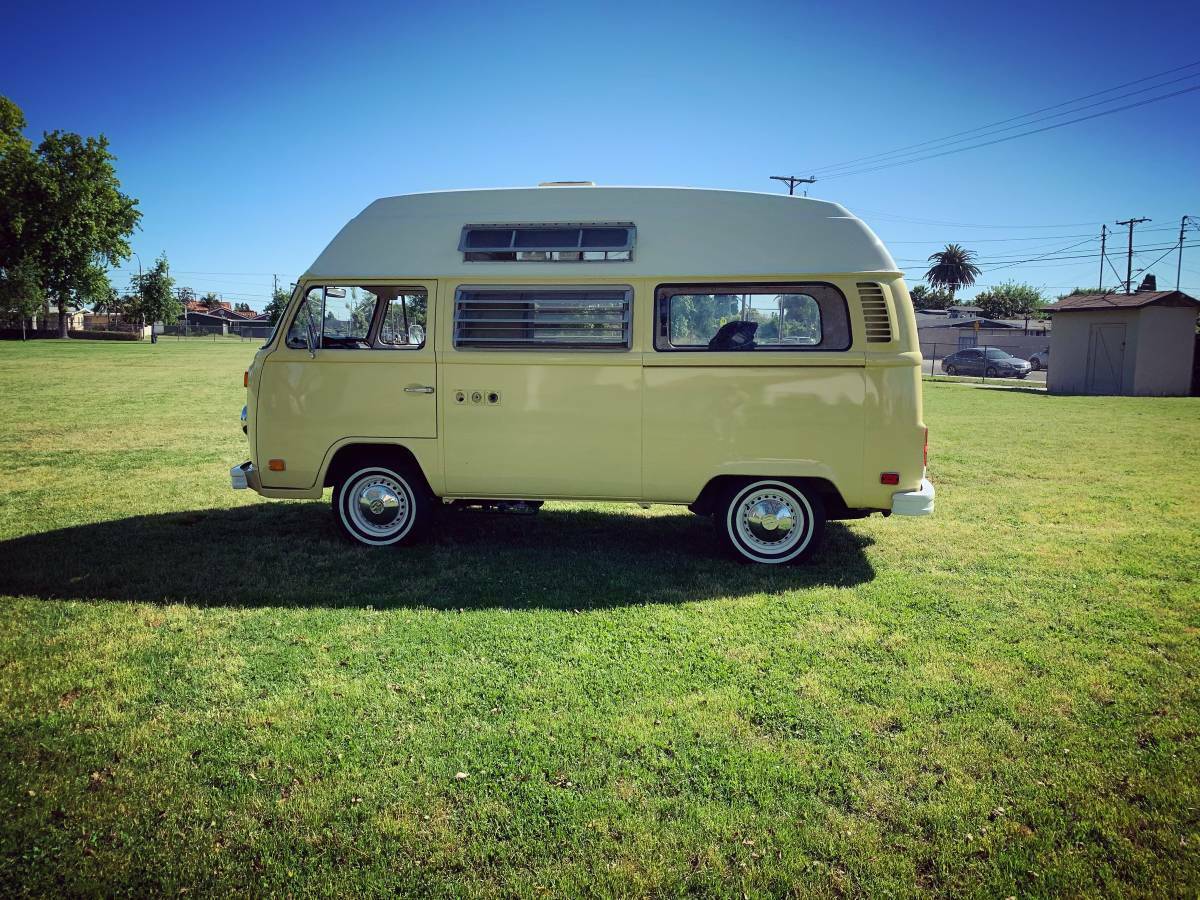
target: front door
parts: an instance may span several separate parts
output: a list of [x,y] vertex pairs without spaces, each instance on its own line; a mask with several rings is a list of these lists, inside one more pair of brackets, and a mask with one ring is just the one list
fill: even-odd
[[[279,346],[266,358],[260,378],[257,408],[257,454],[264,487],[301,489],[313,487],[329,449],[344,439],[437,439],[435,350],[433,340],[436,281],[391,283],[338,283],[307,285],[302,302],[294,312]],[[271,471],[269,460],[282,460],[282,471]]]
[[1086,392],[1090,394],[1109,395],[1121,393],[1123,378],[1126,326],[1122,324],[1106,323],[1090,325],[1089,346]]

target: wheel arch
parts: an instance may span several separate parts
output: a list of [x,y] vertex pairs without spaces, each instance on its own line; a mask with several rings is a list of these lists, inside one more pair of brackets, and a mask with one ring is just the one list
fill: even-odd
[[813,476],[789,476],[741,474],[724,474],[713,477],[705,484],[695,501],[687,508],[698,515],[707,516],[719,511],[715,508],[725,494],[736,484],[743,484],[758,480],[775,480],[806,489],[819,496],[824,505],[827,518],[851,518],[856,516],[848,508],[841,493],[833,482],[826,478]]
[[379,464],[391,464],[407,470],[420,477],[421,486],[429,496],[435,496],[428,478],[415,454],[405,445],[389,442],[367,442],[346,443],[336,448],[330,458],[322,477],[322,484],[326,487],[334,486],[341,479],[366,465]]

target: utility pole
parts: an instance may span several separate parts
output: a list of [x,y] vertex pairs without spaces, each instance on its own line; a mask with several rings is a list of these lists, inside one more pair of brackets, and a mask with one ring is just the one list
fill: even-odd
[[1182,254],[1184,243],[1186,227],[1192,217],[1188,215],[1184,215],[1181,220],[1178,251],[1177,266],[1176,292],[1180,289],[1181,277]]
[[811,184],[816,182],[815,177],[803,178],[792,176],[770,176],[770,180],[777,180],[788,184],[789,196],[793,196],[796,184]]
[[1132,293],[1131,281],[1132,277],[1132,261],[1133,231],[1136,224],[1152,221],[1150,218],[1143,217],[1122,221],[1115,222],[1118,225],[1127,225],[1129,230],[1127,261],[1127,277],[1125,285],[1125,293],[1128,294]]
[[1100,269],[1100,273],[1097,291],[1103,293],[1104,269],[1106,258],[1106,244],[1107,226],[1102,224],[1101,238]]

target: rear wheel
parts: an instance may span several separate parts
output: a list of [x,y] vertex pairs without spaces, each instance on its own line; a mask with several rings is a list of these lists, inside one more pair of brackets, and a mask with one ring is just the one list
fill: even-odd
[[371,546],[383,546],[413,542],[424,534],[432,515],[432,504],[421,479],[404,466],[390,463],[361,467],[349,473],[335,485],[332,501],[334,517],[342,534],[355,542]]
[[811,554],[819,542],[825,523],[824,505],[818,495],[804,488],[777,480],[757,480],[737,485],[726,493],[716,518],[723,541],[734,554],[746,561],[773,564],[801,561]]
[[993,377],[993,378],[997,376],[997,370],[993,367],[988,367],[985,372],[986,377]]

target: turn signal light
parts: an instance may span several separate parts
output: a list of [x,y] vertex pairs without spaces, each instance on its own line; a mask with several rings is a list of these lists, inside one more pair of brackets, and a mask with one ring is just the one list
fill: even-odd
[[270,459],[268,462],[268,470],[278,472],[285,471],[285,461],[282,459]]
[[244,387],[248,389],[248,371],[247,369],[244,373]]
[[895,472],[881,472],[880,483],[884,485],[898,485],[899,481],[899,474]]

